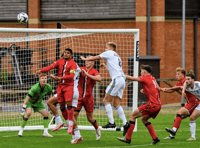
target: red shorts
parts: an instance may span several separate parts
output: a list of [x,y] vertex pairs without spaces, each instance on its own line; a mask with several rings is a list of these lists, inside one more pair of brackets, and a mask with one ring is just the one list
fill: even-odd
[[159,112],[161,108],[161,105],[159,104],[149,103],[147,103],[143,105],[139,107],[138,106],[138,110],[145,116],[148,116],[153,118],[154,119],[155,119]]
[[64,85],[60,84],[58,84],[57,89],[57,98],[59,103],[62,102],[71,102],[73,99],[73,86]]
[[92,98],[86,98],[88,99],[83,98],[79,98],[78,101],[77,109],[76,107],[75,109],[76,111],[80,111],[83,105],[84,107],[86,111],[86,112],[91,113],[93,113],[94,101],[94,99]]
[[199,102],[197,101],[193,102],[188,103],[186,106],[183,107],[186,108],[189,112],[191,116],[192,113],[199,104]]

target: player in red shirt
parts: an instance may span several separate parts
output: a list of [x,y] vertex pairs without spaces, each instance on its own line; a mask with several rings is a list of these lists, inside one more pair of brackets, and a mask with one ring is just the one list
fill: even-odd
[[[181,120],[186,117],[191,115],[194,110],[199,104],[197,97],[193,95],[189,92],[186,92],[187,105],[183,107],[179,110],[176,113],[176,115],[172,129],[166,128],[164,129],[168,132],[171,133],[170,136],[169,136],[164,139],[173,139],[176,137],[174,137],[179,128],[180,124],[181,124]],[[184,83],[186,79],[185,77],[186,73],[185,69],[179,67],[179,68],[176,69],[176,77],[179,82],[177,82],[177,83],[174,87],[170,88],[160,88],[160,92],[161,91],[168,93],[172,93],[172,92],[180,90]]]
[[[58,68],[58,76],[51,76],[51,78],[56,80],[58,81],[57,90],[57,94],[58,102],[60,105],[60,109],[62,112],[63,116],[68,116],[69,121],[68,128],[68,133],[71,134],[72,134],[73,128],[73,114],[74,112],[72,106],[73,95],[74,79],[74,75],[77,69],[77,66],[75,62],[73,61],[72,56],[73,53],[71,49],[70,48],[66,48],[64,51],[64,59],[59,59],[49,66],[42,69],[36,72],[36,75],[42,72],[47,72],[55,68]],[[67,109],[65,108],[65,104],[67,104]]]
[[[84,106],[86,113],[88,121],[93,125],[96,131],[96,140],[99,140],[101,135],[100,128],[99,128],[96,120],[93,116],[94,100],[92,91],[96,82],[96,81],[101,82],[101,77],[98,72],[98,71],[93,68],[93,66],[95,62],[93,61],[86,61],[85,63],[86,67],[80,67],[82,71],[82,73],[79,79],[79,83],[78,87],[79,93],[78,105],[76,109],[74,109],[74,118],[77,120],[79,113],[81,110],[82,106]],[[80,137],[80,133],[78,129],[77,125],[74,124],[74,130],[75,136],[76,136]]]
[[140,70],[141,68],[141,76],[139,77],[134,77],[127,75],[126,74],[126,78],[133,81],[137,81],[142,83],[143,90],[142,88],[141,92],[142,92],[145,94],[148,100],[149,101],[145,104],[139,107],[130,114],[130,116],[129,127],[124,130],[128,132],[127,133],[126,137],[122,138],[116,138],[119,140],[126,143],[131,143],[131,139],[133,131],[135,127],[135,124],[136,118],[141,117],[141,119],[144,124],[147,128],[153,140],[151,144],[152,145],[154,145],[160,141],[157,136],[152,125],[152,124],[147,120],[151,118],[155,119],[159,112],[161,108],[161,103],[159,94],[158,85],[155,78],[151,75],[152,68],[148,65],[141,65]]

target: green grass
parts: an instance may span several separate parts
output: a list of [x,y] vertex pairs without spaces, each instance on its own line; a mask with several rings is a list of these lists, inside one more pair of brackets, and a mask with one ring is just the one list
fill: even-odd
[[10,132],[0,132],[0,147],[5,148],[3,147],[10,148],[19,148],[23,147],[30,148],[28,147],[41,148],[56,148],[77,147],[86,148],[115,147],[119,148],[122,147],[151,147],[174,148],[179,147],[183,148],[194,147],[199,147],[200,143],[200,136],[198,123],[200,122],[200,118],[196,120],[197,126],[196,137],[197,141],[185,141],[190,137],[189,124],[189,118],[183,120],[180,127],[175,139],[168,140],[164,140],[165,137],[169,135],[163,128],[167,127],[171,128],[173,124],[174,120],[174,115],[160,115],[154,120],[150,119],[150,121],[153,125],[157,135],[161,141],[157,145],[153,146],[148,145],[152,142],[152,140],[146,128],[142,123],[140,119],[138,121],[138,131],[133,133],[132,140],[131,144],[122,143],[115,138],[122,137],[122,131],[102,131],[102,135],[100,141],[96,141],[96,134],[94,130],[93,131],[81,130],[81,134],[83,137],[83,141],[77,144],[73,145],[70,143],[71,135],[67,134],[67,130],[61,130],[54,132],[48,131],[55,137],[49,138],[42,137],[43,132],[42,130],[24,131],[22,138],[17,136],[18,131]]

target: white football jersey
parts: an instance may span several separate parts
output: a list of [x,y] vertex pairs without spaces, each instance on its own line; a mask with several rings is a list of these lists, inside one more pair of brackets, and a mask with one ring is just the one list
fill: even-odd
[[111,50],[108,50],[99,55],[102,59],[106,59],[106,62],[110,76],[113,80],[114,79],[119,76],[121,76],[125,78],[124,71],[123,73],[122,66],[122,62],[120,57],[116,52]]
[[198,81],[194,81],[194,85],[193,89],[189,86],[187,86],[186,91],[188,91],[189,92],[195,96],[200,100],[200,82]]
[[77,63],[77,69],[74,76],[74,92],[78,91],[78,87],[77,89],[78,85],[79,79],[80,78],[81,70],[79,66],[78,65]]

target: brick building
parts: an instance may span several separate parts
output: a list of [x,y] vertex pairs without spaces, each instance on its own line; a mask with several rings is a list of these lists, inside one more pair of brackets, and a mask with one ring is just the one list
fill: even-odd
[[[29,28],[57,28],[57,22],[60,22],[64,25],[70,28],[97,29],[140,29],[140,56],[148,56],[148,0],[103,0],[101,1],[79,0],[8,0],[1,3],[0,27],[26,28],[26,24],[19,24],[16,19],[16,14],[23,11],[26,12],[28,5],[28,14],[29,18],[28,25]],[[181,0],[177,0],[175,4],[170,0],[150,0],[150,51],[149,55],[160,57],[159,66],[159,74],[157,78],[175,78],[175,70],[177,67],[181,67],[182,45],[182,37]],[[195,25],[194,21],[200,16],[200,2],[197,0],[192,0],[192,2],[186,2],[186,14],[185,37],[185,64],[186,70],[192,69],[197,71],[197,80],[200,80],[200,68],[199,64],[197,65],[197,69],[195,69],[195,59],[194,61],[195,54],[194,50],[195,34]],[[161,99],[163,104],[170,103],[180,102],[180,97],[177,93],[171,94],[167,94],[161,93]],[[197,26],[198,30],[197,35],[197,43],[200,43],[200,22],[197,20]],[[200,46],[197,46],[197,64],[200,63]],[[168,87],[164,82],[160,82],[161,87]],[[177,82],[169,82],[174,85]],[[188,8],[192,7],[193,11]],[[141,58],[145,60],[145,57]]]

